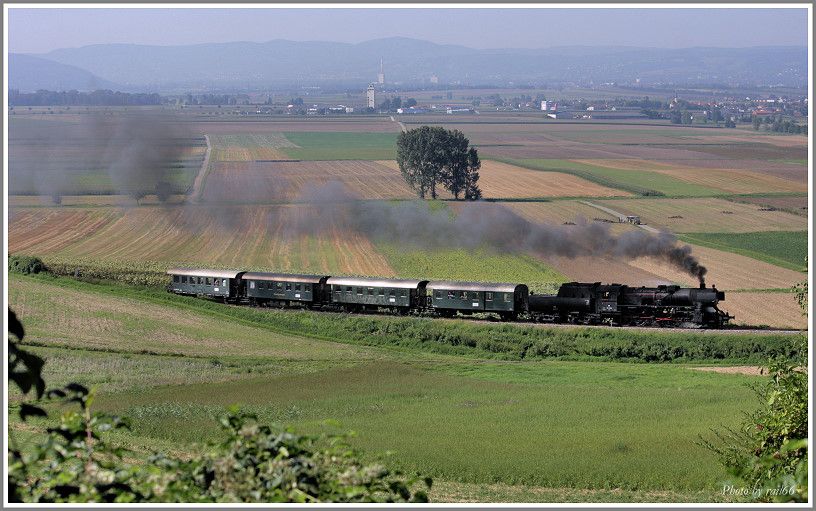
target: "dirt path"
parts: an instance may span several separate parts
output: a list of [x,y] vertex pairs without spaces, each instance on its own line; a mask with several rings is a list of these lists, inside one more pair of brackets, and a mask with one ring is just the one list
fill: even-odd
[[[582,203],[589,206],[593,207],[613,216],[619,219],[624,218],[628,216],[616,211],[606,207],[586,201],[579,201]],[[638,224],[637,226],[647,231],[654,233],[658,233],[661,231],[651,226],[642,224]]]
[[191,192],[192,202],[199,202],[202,189],[202,185],[208,171],[212,147],[209,136],[205,134],[204,136],[206,141],[207,147],[204,159],[197,175],[194,181],[193,188]]
[[398,121],[393,117],[395,116],[390,116],[391,121],[396,122],[398,123],[402,131],[403,132],[407,132],[407,129],[403,122]]

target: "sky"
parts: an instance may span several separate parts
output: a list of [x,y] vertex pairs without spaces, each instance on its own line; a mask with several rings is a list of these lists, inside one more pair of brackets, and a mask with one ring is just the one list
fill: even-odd
[[54,49],[109,43],[172,45],[241,41],[262,42],[277,39],[300,41],[332,41],[353,43],[394,36],[410,37],[445,44],[455,44],[476,48],[543,48],[555,46],[629,46],[673,48],[703,46],[726,47],[771,46],[807,46],[807,9],[764,9],[669,9],[508,9],[469,8],[465,9],[379,9],[368,7],[360,9],[270,9],[155,9],[121,8],[117,9],[13,8],[9,6],[8,51],[18,53],[45,53]]

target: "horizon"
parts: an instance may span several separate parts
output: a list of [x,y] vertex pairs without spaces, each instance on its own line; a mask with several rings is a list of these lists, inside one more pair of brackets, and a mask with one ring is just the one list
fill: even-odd
[[[390,38],[407,38],[442,45],[452,45],[481,50],[503,49],[536,50],[569,47],[620,47],[666,49],[778,47],[808,47],[808,5],[797,8],[761,7],[711,8],[558,8],[542,6],[503,9],[478,7],[453,9],[432,7],[384,9],[375,5],[368,8],[182,8],[31,8],[8,6],[8,53],[42,55],[55,50],[114,44],[166,47],[237,43],[267,43],[276,41],[337,43],[353,45]],[[762,26],[764,30],[745,33],[745,27]],[[241,40],[234,37],[240,30]]]

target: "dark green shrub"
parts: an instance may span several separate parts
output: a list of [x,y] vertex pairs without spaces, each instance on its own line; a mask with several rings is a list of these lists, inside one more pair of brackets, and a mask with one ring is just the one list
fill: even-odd
[[39,258],[28,256],[10,255],[8,261],[8,267],[10,272],[25,274],[36,274],[41,272],[48,271],[48,269],[45,265]]

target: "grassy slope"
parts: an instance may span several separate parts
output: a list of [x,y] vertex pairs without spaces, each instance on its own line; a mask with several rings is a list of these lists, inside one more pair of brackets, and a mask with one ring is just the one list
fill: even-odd
[[527,159],[495,158],[499,160],[534,170],[563,172],[575,175],[604,186],[623,190],[638,194],[655,195],[654,192],[671,197],[685,197],[690,196],[701,197],[721,195],[722,192],[676,179],[655,172],[612,169],[564,160],[546,159]]
[[294,148],[287,147],[282,149],[290,158],[305,160],[393,160],[396,156],[396,133],[323,132],[285,132],[285,138],[300,147]]
[[[694,442],[711,427],[734,423],[740,411],[753,406],[752,394],[744,385],[750,377],[691,371],[685,366],[553,361],[505,362],[312,340],[275,332],[276,322],[255,322],[215,312],[233,307],[175,298],[163,303],[148,293],[75,282],[68,283],[13,276],[10,283],[11,303],[19,311],[33,338],[50,347],[33,348],[47,357],[46,378],[53,384],[75,381],[100,385],[97,407],[120,412],[134,419],[134,430],[116,439],[137,449],[157,448],[183,452],[194,448],[191,443],[217,437],[216,417],[227,404],[241,403],[266,421],[281,421],[309,431],[322,430],[324,418],[339,419],[343,430],[352,429],[360,433],[354,443],[371,456],[391,449],[397,453],[388,463],[440,478],[440,499],[475,498],[518,500],[562,500],[566,494],[580,495],[582,500],[641,500],[652,491],[661,500],[704,500],[717,498],[719,483],[725,476],[711,455]],[[77,293],[68,297],[75,307],[69,315],[86,326],[60,329],[42,321],[52,313],[55,294]],[[162,320],[123,340],[119,325],[141,325],[162,311],[170,317],[183,318],[191,324],[177,328]],[[88,339],[103,339],[109,352],[87,351]],[[155,354],[157,340],[175,339],[165,355]],[[474,491],[467,483],[498,483]],[[88,306],[105,302],[115,313]],[[602,490],[572,492],[572,488],[594,488]],[[631,490],[610,492],[605,487]]]
[[804,261],[808,254],[808,231],[770,231],[768,232],[738,233],[692,233],[682,234],[678,237],[683,241],[747,256],[779,266],[798,271],[806,269]]

